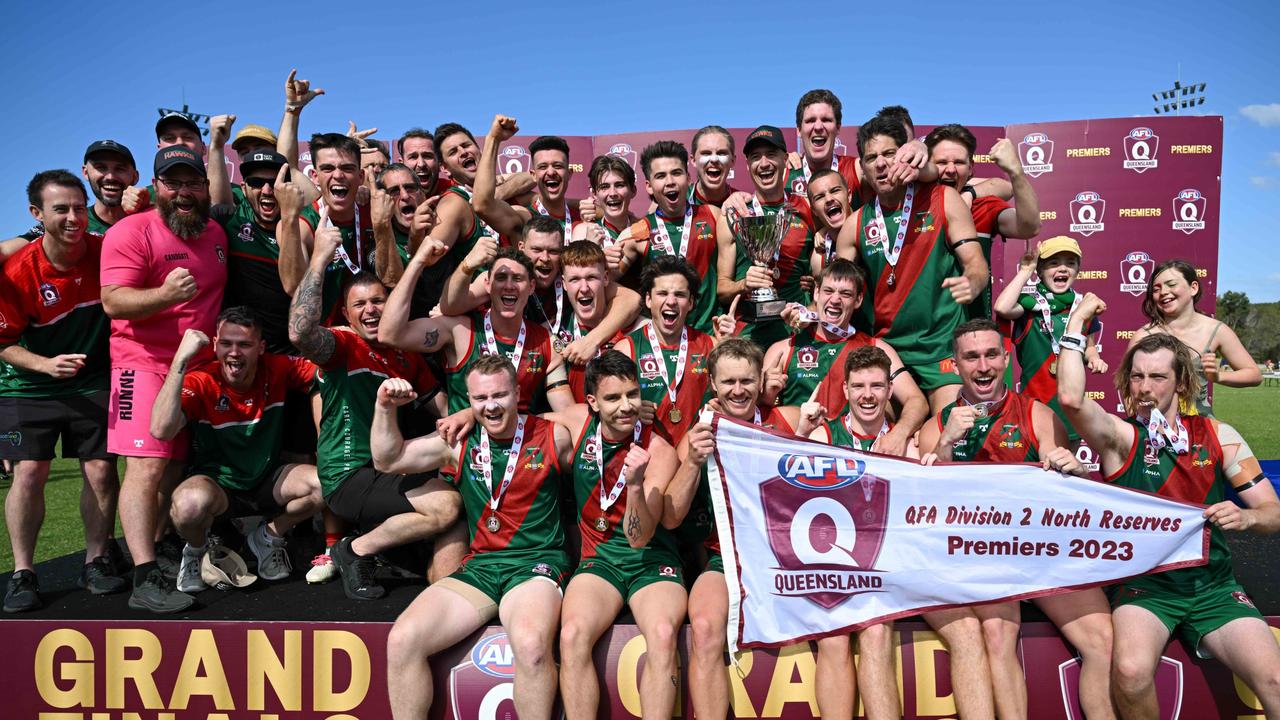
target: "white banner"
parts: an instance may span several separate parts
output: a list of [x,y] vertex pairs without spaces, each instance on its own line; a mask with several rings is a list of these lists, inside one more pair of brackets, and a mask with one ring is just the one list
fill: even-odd
[[731,648],[776,646],[851,630],[924,610],[1009,599],[1023,599],[1207,562],[1209,531],[1202,518],[1203,507],[1025,465],[1003,464],[922,466],[914,462],[850,450],[777,433],[719,415],[715,416],[716,452],[709,462],[709,477],[730,600],[728,636]]

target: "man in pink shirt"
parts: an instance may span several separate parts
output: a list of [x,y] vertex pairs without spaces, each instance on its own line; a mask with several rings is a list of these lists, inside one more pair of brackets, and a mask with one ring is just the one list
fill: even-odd
[[[210,198],[205,168],[199,155],[186,146],[176,145],[159,149],[155,159],[155,209],[126,217],[111,227],[104,239],[101,263],[102,305],[111,322],[110,348],[112,365],[108,419],[108,451],[126,457],[126,472],[120,495],[120,518],[135,567],[131,607],[159,613],[179,612],[195,601],[177,590],[157,567],[154,545],[157,517],[157,491],[174,483],[164,483],[167,468],[175,481],[182,464],[169,462],[186,458],[187,440],[185,433],[169,441],[156,440],[149,432],[151,408],[185,331],[190,328],[212,335],[226,280],[226,237],[221,227],[209,219]],[[212,358],[197,357],[191,364],[198,365]]]

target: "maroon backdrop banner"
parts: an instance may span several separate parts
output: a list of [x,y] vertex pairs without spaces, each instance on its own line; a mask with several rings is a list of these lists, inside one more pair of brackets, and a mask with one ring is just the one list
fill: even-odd
[[[5,717],[51,720],[281,720],[384,720],[388,718],[386,644],[390,623],[121,622],[33,621],[6,621],[6,652],[0,662],[0,691],[5,699]],[[487,627],[435,659],[433,720],[492,720],[514,718],[511,647],[500,627]],[[814,689],[815,655],[809,642],[780,649],[747,651],[738,656],[739,669],[729,671],[734,718],[808,718],[818,716]],[[1191,658],[1177,640],[1166,649],[1157,678],[1163,720],[1260,717],[1260,702],[1219,663]],[[1041,720],[1084,720],[1078,705],[1079,664],[1050,623],[1024,624],[1019,647],[1029,689],[1029,716]],[[947,654],[938,636],[921,622],[899,622],[895,644],[904,718],[930,720],[955,717]],[[634,625],[616,625],[596,646],[595,659],[602,686],[600,718],[639,718],[638,675],[644,663],[644,642]],[[675,715],[689,718],[688,688],[682,685]],[[686,665],[687,631],[680,644],[681,666]],[[1271,617],[1272,630],[1280,637],[1280,618]]]

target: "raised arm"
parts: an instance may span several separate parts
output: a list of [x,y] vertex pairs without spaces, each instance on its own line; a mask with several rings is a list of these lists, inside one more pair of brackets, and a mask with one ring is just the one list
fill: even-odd
[[398,408],[416,399],[417,395],[409,381],[401,378],[387,378],[379,387],[370,430],[370,452],[375,469],[385,473],[406,474],[436,470],[454,460],[453,450],[436,432],[406,441],[403,437],[398,422]]
[[990,280],[989,266],[982,251],[981,244],[976,241],[976,232],[970,211],[953,187],[945,187],[944,192],[944,202],[947,220],[948,241],[961,266],[962,276],[944,279],[942,287],[948,289],[957,303],[968,304],[980,296]]
[[515,119],[501,115],[497,115],[486,138],[477,170],[472,204],[476,213],[498,232],[508,237],[518,237],[526,218],[509,205],[496,197],[496,167],[499,148],[500,144],[514,136],[519,130]]
[[175,437],[187,422],[181,406],[181,394],[188,364],[204,348],[209,345],[210,340],[204,333],[194,329],[187,329],[184,334],[161,388],[153,404],[150,421],[150,434],[157,439],[166,441]]
[[498,247],[497,240],[488,236],[481,236],[446,281],[438,307],[444,315],[463,315],[487,301],[487,292],[483,282],[477,278],[473,283],[474,274],[490,265],[496,256]]
[[236,118],[236,115],[218,115],[210,118],[207,171],[211,205],[232,205],[235,201],[232,192],[230,177],[226,169],[225,146]]
[[646,546],[653,536],[662,517],[665,503],[665,490],[678,466],[674,449],[657,434],[651,436],[648,450],[634,443],[630,448],[623,465],[627,474],[627,506],[622,522],[624,532],[632,548],[640,548]]
[[1014,206],[1013,212],[1006,211],[999,213],[998,224],[1000,234],[1007,238],[1029,239],[1035,237],[1041,229],[1040,210],[1038,197],[1028,178],[1024,174],[1021,162],[1013,145],[1007,138],[1001,138],[994,144],[989,153],[996,164],[1007,176],[1012,186]]
[[1015,320],[1023,316],[1025,312],[1024,308],[1019,304],[1022,289],[1035,272],[1037,255],[1036,250],[1028,245],[1019,262],[1019,267],[1015,275],[998,294],[993,303],[994,312],[999,317],[1006,320]]
[[409,318],[413,293],[424,269],[438,261],[447,251],[443,244],[428,237],[420,246],[406,267],[401,280],[392,291],[385,304],[379,324],[378,335],[379,342],[398,348],[420,352],[434,352],[451,345],[453,328],[460,319],[450,316],[439,316],[413,319]]
[[309,250],[313,243],[312,229],[300,215],[307,203],[303,186],[295,181],[301,174],[291,172],[287,167],[282,166],[273,185],[273,189],[280,215],[276,228],[276,237],[279,249],[277,268],[284,291],[291,295],[295,293],[308,265]]
[[873,443],[872,450],[882,453],[903,456],[909,447],[911,438],[929,420],[930,408],[927,398],[914,379],[905,369],[899,356],[893,348],[881,340],[877,340],[875,344],[888,355],[891,365],[891,390],[894,398],[901,407],[898,420],[890,431]]
[[289,340],[305,357],[318,365],[323,365],[331,359],[337,343],[332,332],[320,324],[323,318],[323,282],[329,260],[342,242],[340,229],[332,226],[325,227],[327,218],[327,208],[321,213],[320,228],[316,234],[314,251],[310,262],[297,287],[289,310]]
[[1109,413],[1095,401],[1086,397],[1085,389],[1086,383],[1083,348],[1075,348],[1075,343],[1068,337],[1082,335],[1082,329],[1096,316],[1105,311],[1106,304],[1093,293],[1087,293],[1069,317],[1065,331],[1058,360],[1058,400],[1068,420],[1090,447],[1099,454],[1101,468],[1104,474],[1109,474],[1123,465],[1134,440],[1133,430],[1121,419]]

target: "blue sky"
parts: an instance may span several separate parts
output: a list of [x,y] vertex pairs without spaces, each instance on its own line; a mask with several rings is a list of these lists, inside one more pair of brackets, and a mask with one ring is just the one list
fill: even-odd
[[1152,91],[1171,86],[1180,62],[1183,81],[1210,83],[1204,113],[1225,116],[1219,290],[1245,290],[1254,301],[1280,301],[1280,255],[1272,248],[1280,214],[1280,49],[1272,33],[1280,24],[1280,8],[1274,2],[1232,3],[1212,8],[1180,0],[1157,3],[913,3],[905,13],[894,3],[690,3],[660,1],[633,3],[431,3],[391,12],[401,4],[171,3],[4,3],[0,23],[9,30],[0,51],[10,109],[0,114],[0,149],[7,164],[0,185],[0,233],[13,234],[29,226],[24,185],[37,170],[66,166],[78,172],[84,147],[95,138],[112,137],[131,146],[148,180],[156,106],[181,107],[184,97],[194,112],[237,114],[242,123],[279,124],[284,79],[291,66],[328,92],[304,112],[302,133],[345,129],[350,118],[388,138],[411,126],[458,120],[482,135],[494,112],[514,113],[527,133],[591,134],[696,127],[711,122],[731,127],[789,123],[797,96],[810,87],[830,87],[841,97],[851,125],[889,102],[907,105],[921,125],[960,120],[974,125],[1150,115]]

